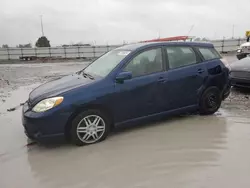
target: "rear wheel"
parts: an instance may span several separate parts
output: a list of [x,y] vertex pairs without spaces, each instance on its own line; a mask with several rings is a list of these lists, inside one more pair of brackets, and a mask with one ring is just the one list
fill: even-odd
[[76,116],[72,122],[71,131],[70,129],[71,141],[72,143],[79,146],[90,144],[93,144],[102,141],[108,136],[110,129],[110,122],[108,118],[107,118],[105,114],[98,110],[88,110],[81,113],[77,116]]
[[211,87],[207,89],[206,89],[202,96],[200,100],[199,109],[200,114],[205,115],[210,115],[215,113],[220,108],[222,100],[222,98],[220,90],[216,87]]

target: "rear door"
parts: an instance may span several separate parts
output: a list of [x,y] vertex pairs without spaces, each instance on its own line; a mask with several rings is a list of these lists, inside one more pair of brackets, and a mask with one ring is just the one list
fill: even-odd
[[165,93],[168,98],[166,100],[164,110],[171,110],[190,106],[198,104],[199,91],[200,91],[205,80],[208,75],[205,64],[201,62],[200,56],[196,53],[195,49],[189,46],[179,46],[173,45],[175,46],[165,46],[164,49],[167,61],[167,70],[166,74],[167,80],[165,89]]

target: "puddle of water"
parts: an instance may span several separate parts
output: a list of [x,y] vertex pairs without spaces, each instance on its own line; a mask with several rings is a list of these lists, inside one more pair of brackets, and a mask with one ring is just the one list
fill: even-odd
[[8,111],[7,110],[11,108],[20,106],[20,104],[25,102],[28,98],[30,92],[35,88],[41,84],[32,84],[32,85],[21,87],[16,90],[12,91],[11,95],[8,96],[10,97],[6,97],[4,102],[1,106],[0,104],[0,114],[4,114]]
[[223,108],[214,116],[188,116],[176,118],[141,126],[121,129],[110,135],[106,141],[86,147],[77,147],[65,144],[48,147],[37,145],[26,147],[27,139],[23,132],[23,128],[21,124],[21,108],[11,113],[5,110],[26,100],[31,89],[37,85],[27,87],[23,87],[13,92],[4,105],[0,107],[0,111],[4,112],[0,117],[1,130],[0,135],[0,187],[6,188],[21,187],[51,188],[86,187],[116,188],[139,187],[177,187],[194,188],[207,187],[220,188],[250,187],[249,177],[250,171],[250,153],[248,149],[250,142],[250,115],[248,111],[236,117],[234,109]]
[[[71,146],[63,146],[51,149],[36,146],[28,152],[19,152],[10,159],[5,161],[2,167],[10,169],[13,166],[19,164],[20,169],[15,170],[15,172],[9,171],[9,176],[12,172],[17,177],[21,174],[21,179],[16,181],[19,186],[31,181],[30,187],[84,187],[83,184],[87,187],[134,187],[138,186],[147,187],[151,187],[155,185],[164,186],[169,181],[168,185],[173,185],[186,182],[190,174],[195,173],[212,166],[217,167],[220,156],[218,151],[226,149],[226,119],[213,116],[208,118],[206,117],[194,116],[177,119],[135,128],[126,129],[112,136],[104,142],[86,147],[79,148]],[[6,173],[2,176],[6,185],[15,185],[8,177]]]
[[[21,121],[21,111],[22,107],[20,104],[24,102],[28,99],[29,93],[30,91],[39,85],[40,84],[35,84],[28,86],[18,88],[20,89],[15,90],[11,93],[10,97],[6,98],[6,100],[0,107],[0,124],[1,128],[0,135],[0,155],[5,155],[12,151],[19,150],[19,149],[27,144],[27,139],[25,135],[24,136],[24,132]],[[15,110],[11,112],[6,111],[11,108],[15,108]]]

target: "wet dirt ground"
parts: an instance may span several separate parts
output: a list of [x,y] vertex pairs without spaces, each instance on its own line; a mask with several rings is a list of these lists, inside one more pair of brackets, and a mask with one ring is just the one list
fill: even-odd
[[[72,73],[83,68],[87,63],[69,63],[10,65],[0,65],[0,188],[14,188],[18,187],[33,188],[82,188],[86,187],[93,188],[126,188],[130,187],[145,188],[157,187],[186,188],[221,188],[250,187],[250,153],[249,149],[250,143],[250,110],[249,91],[233,90],[229,98],[223,102],[222,108],[214,116],[202,116],[196,115],[171,118],[161,121],[117,130],[105,141],[101,143],[83,147],[77,147],[66,144],[56,144],[48,146],[38,145],[29,145],[21,124],[21,109],[20,104],[26,100],[30,91],[42,83],[58,77]],[[14,111],[8,113],[7,109],[17,107]],[[225,57],[232,61],[233,57]]]

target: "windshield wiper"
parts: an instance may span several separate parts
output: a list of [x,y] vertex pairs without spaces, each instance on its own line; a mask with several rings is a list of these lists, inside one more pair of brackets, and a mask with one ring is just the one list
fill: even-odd
[[81,70],[76,72],[76,74],[80,75],[84,70],[84,69]]
[[94,77],[93,76],[89,74],[84,72],[83,70],[82,73],[85,78],[86,77],[91,78],[89,79],[94,80]]

